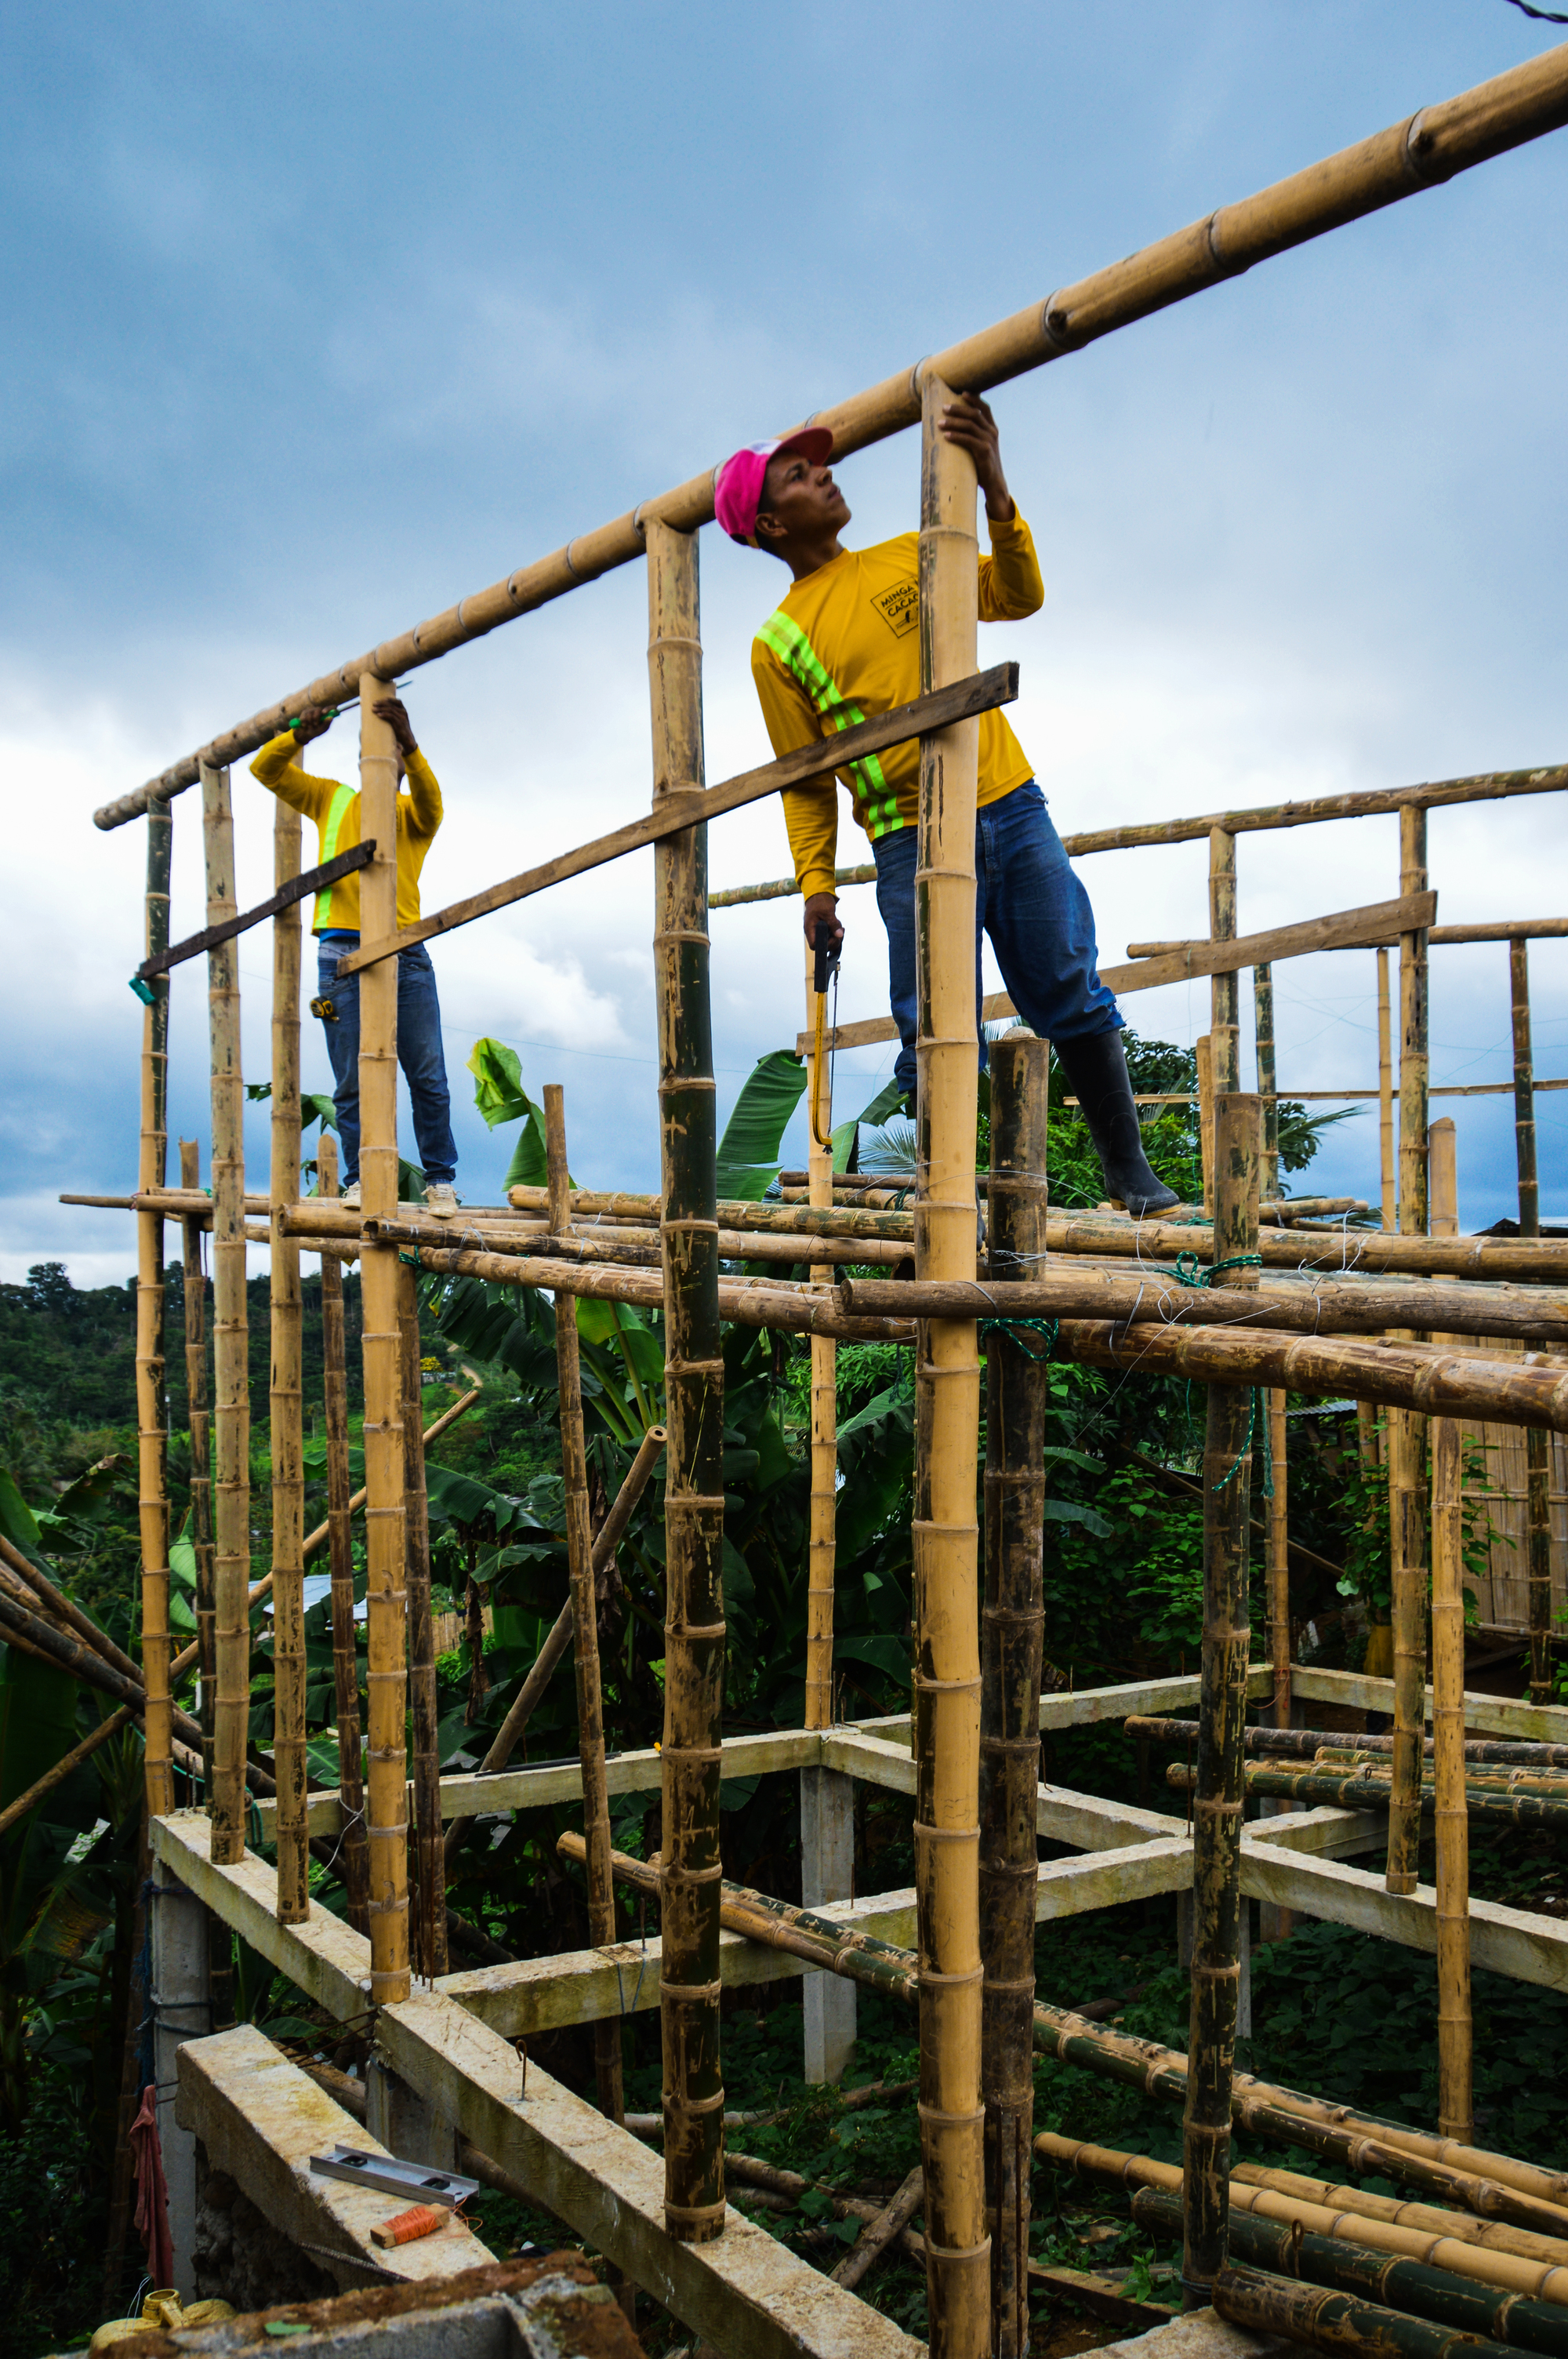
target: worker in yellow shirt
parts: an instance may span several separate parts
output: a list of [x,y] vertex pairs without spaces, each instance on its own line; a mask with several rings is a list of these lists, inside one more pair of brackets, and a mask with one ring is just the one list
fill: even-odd
[[[912,532],[857,552],[838,538],[851,513],[830,469],[831,434],[810,428],[784,440],[737,451],[718,473],[717,518],[732,538],[772,553],[790,568],[795,583],[753,640],[752,672],[771,740],[778,756],[914,700],[920,693],[918,534]],[[1178,1201],[1148,1167],[1119,1036],[1124,1020],[1098,972],[1093,909],[1053,826],[1029,762],[1002,713],[995,709],[980,717],[977,835],[976,999],[978,1023],[981,929],[989,935],[1009,995],[1022,1019],[1052,1043],[1089,1125],[1109,1195],[1136,1214],[1162,1211]],[[894,1075],[913,1104],[916,1080],[915,878],[919,750],[915,741],[854,763],[838,774],[874,853],[879,910],[888,935],[891,1004],[902,1043]],[[1039,610],[1044,595],[1032,537],[1007,488],[995,419],[985,401],[960,395],[944,411],[942,433],[973,456],[992,549],[978,567],[980,620],[1021,620]],[[835,951],[843,939],[835,894],[838,788],[831,778],[783,795],[808,943],[816,948],[824,929]]]
[[[427,1208],[446,1217],[459,1210],[454,1187],[457,1156],[452,1132],[436,978],[427,951],[422,943],[398,953],[397,1054],[408,1088]],[[334,1080],[334,1098],[343,1157],[344,1202],[359,1204],[359,974],[340,977],[339,965],[360,943],[360,876],[357,871],[317,893],[312,927],[318,944],[319,1000]],[[291,726],[263,747],[252,762],[252,772],[268,789],[317,825],[321,865],[362,841],[361,790],[330,778],[308,776],[298,764],[299,747],[325,734],[332,718],[319,706],[308,705]],[[373,709],[395,732],[398,753],[396,914],[400,929],[420,919],[419,880],[423,861],[444,816],[441,794],[400,700],[388,696]]]

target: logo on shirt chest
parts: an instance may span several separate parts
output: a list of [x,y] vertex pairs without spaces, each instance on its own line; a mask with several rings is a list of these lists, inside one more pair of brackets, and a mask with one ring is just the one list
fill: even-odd
[[878,610],[896,638],[903,639],[917,627],[919,608],[919,592],[917,581],[910,580],[896,584],[871,598],[871,603]]

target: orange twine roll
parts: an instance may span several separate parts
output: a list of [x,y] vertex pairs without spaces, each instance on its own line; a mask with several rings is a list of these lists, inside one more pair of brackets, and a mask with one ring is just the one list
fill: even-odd
[[441,2229],[451,2215],[448,2211],[427,2205],[416,2205],[373,2227],[371,2232],[373,2241],[385,2248],[422,2238]]

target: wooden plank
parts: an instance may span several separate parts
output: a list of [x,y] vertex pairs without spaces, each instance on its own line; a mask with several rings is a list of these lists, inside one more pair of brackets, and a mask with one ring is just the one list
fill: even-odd
[[[1249,1826],[1242,1841],[1240,1879],[1243,1894],[1434,1954],[1436,1948],[1435,1892],[1423,1885],[1410,1895],[1389,1893],[1381,1869],[1361,1870],[1333,1859],[1314,1858],[1284,1850],[1276,1841],[1262,1842]],[[1472,1963],[1522,1982],[1568,1990],[1568,1924],[1525,1911],[1472,1897],[1469,1911]],[[1282,1821],[1270,1821],[1271,1831]]]
[[[416,2283],[443,2280],[497,2257],[459,2216],[436,2234],[389,2250],[376,2246],[370,2232],[397,2208],[395,2198],[310,2171],[310,2158],[340,2143],[382,2156],[388,2149],[249,2024],[184,2044],[179,2050],[176,2120],[200,2139],[211,2167],[228,2173],[267,2221],[347,2288],[389,2275]],[[341,2269],[325,2256],[324,2245],[343,2253]]]
[[450,906],[395,936],[366,944],[341,962],[338,972],[345,975],[685,830],[789,788],[830,776],[860,758],[1017,700],[1019,675],[1017,663],[1004,663],[950,685],[707,789],[683,789],[662,796],[656,808],[617,830]]
[[379,2013],[376,2037],[393,2069],[443,2117],[453,2119],[469,2139],[705,2342],[752,2359],[924,2359],[925,2348],[731,2207],[720,2238],[699,2245],[675,2242],[664,2228],[665,2158],[530,2063],[524,2068],[507,2039],[442,1994],[422,1992]]
[[317,891],[369,864],[376,850],[373,837],[355,845],[327,863],[293,877],[266,901],[200,932],[146,961],[135,970],[137,980],[148,980],[249,929]]
[[[1464,1696],[1465,1729],[1473,1734],[1511,1737],[1534,1742],[1568,1743],[1568,1707],[1538,1706],[1466,1690]],[[1386,1713],[1392,1712],[1393,1681],[1337,1670],[1294,1665],[1292,1673],[1292,1695],[1299,1699],[1328,1701]],[[1425,1689],[1427,1720],[1432,1717],[1432,1688]]]

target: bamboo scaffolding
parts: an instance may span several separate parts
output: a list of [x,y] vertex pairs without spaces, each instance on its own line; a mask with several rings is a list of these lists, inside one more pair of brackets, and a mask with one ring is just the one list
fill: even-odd
[[[1336,1227],[1333,1231],[1262,1230],[1258,1243],[1265,1269],[1322,1270],[1325,1275],[1344,1276],[1360,1272],[1454,1277],[1496,1282],[1539,1281],[1560,1286],[1568,1277],[1568,1246],[1555,1242],[1465,1237],[1444,1239],[1415,1234],[1386,1235]],[[1211,1242],[1201,1223],[1127,1220],[1108,1213],[1052,1214],[1047,1227],[1047,1245],[1052,1253],[1173,1260],[1183,1251],[1204,1255]],[[861,1219],[894,1219],[898,1215],[869,1214]],[[835,1212],[834,1224],[855,1216]]]
[[1313,1286],[1260,1284],[1255,1294],[1231,1283],[1206,1288],[1153,1267],[1129,1277],[1111,1267],[1087,1268],[1074,1256],[1025,1278],[960,1284],[838,1277],[835,1294],[846,1315],[927,1317],[968,1310],[980,1316],[1108,1316],[1138,1325],[1230,1326],[1286,1330],[1314,1336],[1375,1335],[1418,1323],[1481,1337],[1511,1335],[1534,1342],[1568,1343],[1568,1318],[1539,1310],[1528,1299],[1454,1286],[1380,1287],[1367,1281],[1326,1279]]
[[[1239,1979],[1242,1749],[1250,1640],[1248,1598],[1250,1458],[1257,1397],[1248,1389],[1214,1385],[1208,1389],[1204,1465],[1204,1628],[1196,1770],[1193,1810],[1194,1908],[1188,2076],[1184,2119],[1184,2292],[1193,2307],[1225,2261],[1232,2089]],[[1246,1259],[1256,1251],[1260,1111],[1257,1097],[1217,1090],[1215,1101],[1215,1262]],[[1244,1266],[1236,1272],[1243,1291],[1250,1271]]]
[[[237,1865],[243,1856],[244,1759],[248,1728],[250,1632],[246,1600],[250,1571],[248,1347],[243,1209],[243,1097],[237,955],[232,942],[222,942],[208,955],[211,1081],[215,1482],[213,1768],[211,1794],[213,1863]],[[236,912],[232,814],[227,770],[205,766],[201,774],[208,919],[220,924]]]
[[[397,1247],[367,1240],[362,1258],[368,1671],[367,1837],[372,2006],[406,1999],[410,1988],[407,1862],[406,1468],[402,1419]],[[360,984],[361,1190],[366,1217],[392,1216],[397,1205],[396,1082],[397,965],[385,962],[367,971]],[[377,842],[377,855],[361,875],[362,929],[373,935],[394,930],[395,923],[397,761],[393,729],[374,714],[374,702],[391,693],[383,679],[367,675],[361,679],[362,832]]]
[[[348,1920],[356,1931],[368,1935],[368,1879],[351,1531],[346,1351],[341,1266],[325,1255],[321,1260],[323,1386],[333,1664],[340,1795],[343,1812],[342,1861]],[[339,1193],[338,1141],[323,1128],[317,1151],[319,1194],[330,1201]]]
[[1260,1183],[1261,1201],[1271,1204],[1279,1195],[1279,1124],[1276,1080],[1273,1003],[1271,962],[1265,962],[1253,968],[1255,1054],[1258,1089],[1262,1107],[1262,1144]]
[[400,1259],[396,1264],[404,1479],[408,1674],[412,1738],[413,1851],[417,1871],[416,1971],[429,1982],[448,1970],[435,1636],[432,1613],[430,1543],[421,1408],[421,1353],[416,1272]]
[[[168,1491],[164,1323],[163,1223],[155,1212],[137,1213],[136,1346],[135,1368],[138,1440],[138,1516],[141,1556],[142,1653],[148,1699],[143,1768],[148,1817],[161,1816],[175,1807],[169,1720],[169,1516]],[[167,1177],[168,985],[151,985],[143,1010],[138,1185],[141,1190],[164,1187]],[[167,801],[149,806],[144,930],[148,955],[157,955],[168,943],[172,825]]]
[[[1302,2147],[1358,2173],[1398,2180],[1487,2221],[1511,2223],[1500,2249],[1519,2249],[1518,2230],[1555,2238],[1568,2265],[1568,2176],[1336,2105],[1330,2102],[1237,2072],[1232,2079],[1232,2115],[1238,2127],[1284,2147]],[[917,1953],[728,1881],[721,1887],[720,1910],[723,1928],[824,1971],[838,1973],[914,2008],[919,1997]],[[1187,2089],[1187,2059],[1178,2052],[1036,2000],[1033,2017],[1034,2050],[1150,2096],[1181,2104]],[[617,1881],[652,1897],[658,1892],[658,1867],[616,1852],[611,1861]],[[562,1857],[581,1862],[583,1838],[568,1832],[557,1844]],[[1467,2223],[1456,2216],[1451,2233],[1463,2234]],[[1357,2201],[1374,2204],[1384,2199],[1357,2197]]]
[[[666,2230],[680,2242],[704,2243],[722,2234],[725,2214],[719,1969],[719,1795],[725,1643],[722,1585],[722,1361],[718,1294],[715,1090],[711,1055],[705,827],[693,827],[659,842],[654,856],[666,1419],[669,1436],[665,1498],[666,1603],[660,1891],[665,1965],[662,1987]],[[701,787],[704,776],[697,540],[651,518],[646,528],[654,800]]]
[[[1561,46],[1335,154],[974,333],[913,373],[908,367],[813,419],[832,431],[840,460],[916,423],[925,376],[979,393],[1060,357],[1292,248],[1542,136],[1568,121],[1568,56]],[[332,704],[431,661],[643,554],[643,532],[651,521],[691,533],[713,516],[712,472],[706,467],[693,477],[490,586],[273,703],[126,796],[95,811],[95,825],[111,829],[144,813],[149,795],[171,795],[195,783],[198,761],[231,762],[265,744],[307,702]],[[1497,777],[1465,781],[1463,798],[1434,785],[1382,795],[1343,795],[1292,806],[1286,825],[1350,810],[1398,809],[1400,794],[1419,793],[1431,804],[1506,791]],[[1190,840],[1215,821],[1103,831],[1088,848]],[[1234,832],[1242,832],[1250,813],[1217,814]],[[1564,784],[1563,774],[1517,773],[1523,780]]]
[[1437,1846],[1436,1897],[1440,2131],[1446,2136],[1467,2142],[1473,2132],[1471,1984],[1468,1910],[1468,1810],[1465,1793],[1462,1451],[1461,1427],[1450,1418],[1432,1421],[1433,1504],[1432,1516],[1434,1799]]
[[[916,1353],[917,1446],[913,1525],[914,1832],[920,1970],[920,2109],[932,2359],[979,2359],[989,2338],[989,2248],[984,2216],[984,2116],[980,2086],[982,1984],[979,1919],[979,1694],[976,1512],[979,1372],[974,1320],[938,1318],[924,1326]],[[916,881],[918,1027],[916,1272],[923,1278],[972,1279],[976,1273],[975,1156],[977,1083],[974,935],[979,725],[969,722],[921,740]],[[929,365],[921,371],[923,412],[919,569],[922,688],[932,689],[973,669],[978,633],[977,484],[972,460],[938,430],[950,386]]]
[[[611,1847],[588,1469],[584,1430],[576,1299],[563,1293],[556,1297],[557,1353],[564,1492],[583,1801],[589,1942],[609,1948],[617,1939],[614,1890],[610,1864]],[[593,2032],[596,2088],[600,2111],[617,2123],[624,2120],[621,2022],[609,2017],[595,2023]],[[553,1228],[565,1228],[570,1222],[566,1201],[569,1182],[562,1088],[546,1083],[544,1103]]]
[[[1045,1365],[1002,1328],[987,1340],[986,1576],[981,1624],[979,1926],[982,1963],[981,2091],[985,2110],[985,2197],[991,2238],[990,2347],[999,2359],[1021,2359],[1028,2347],[1030,2165],[1033,2089],[1032,2013],[1034,1993],[1034,1905],[1038,1871],[1039,1705],[1044,1647],[1044,1447],[1048,1379]],[[1037,1038],[1008,1036],[990,1047],[990,1276],[1004,1279],[1019,1267],[1034,1267],[1043,1246],[1047,1170],[1049,1043]]]
[[[1397,1409],[1387,1420],[1392,1608],[1394,1707],[1393,1791],[1390,1812],[1386,1885],[1390,1892],[1410,1893],[1416,1889],[1420,1815],[1415,1798],[1424,1721],[1426,1637],[1425,1430],[1422,1421]],[[1400,936],[1400,1114],[1399,1223],[1400,1234],[1422,1236],[1429,1228],[1427,1150],[1428,1106],[1427,943],[1423,930]],[[1426,890],[1426,812],[1407,807],[1400,812],[1401,893]]]
[[[275,1693],[275,1769],[278,1792],[276,1914],[279,1923],[305,1922],[309,1914],[307,1797],[303,1527],[304,1484],[299,1245],[276,1233],[270,1248],[271,1375],[269,1396],[273,1535],[272,1555]],[[284,907],[273,920],[272,1069],[270,1199],[275,1207],[297,1201],[300,1190],[300,910],[297,900]],[[275,813],[275,886],[286,888],[300,871],[301,827],[299,814],[279,799]]]
[[[522,1738],[532,1712],[572,1640],[575,1614],[570,1593],[479,1767],[481,1777],[503,1770]],[[665,1428],[654,1425],[646,1430],[599,1535],[593,1540],[591,1560],[596,1595],[599,1577],[609,1569],[634,1510],[666,1442]],[[468,1816],[452,1821],[445,1834],[445,1850],[449,1864],[473,1828],[474,1818]]]
[[[195,1218],[183,1222],[183,1278],[184,1333],[190,1462],[190,1532],[196,1568],[195,1607],[198,1633],[199,1696],[198,1713],[202,1726],[203,1795],[210,1810],[212,1787],[213,1747],[214,1623],[215,1615],[211,1453],[211,1444],[206,1353],[206,1288],[201,1226]],[[179,1142],[181,1185],[194,1193],[200,1187],[200,1142]],[[171,1662],[170,1685],[177,1674]]]
[[[1299,2221],[1275,2221],[1238,2209],[1232,2221],[1233,2249],[1242,2264],[1342,2291],[1381,2299],[1394,2309],[1460,2331],[1468,2348],[1471,2337],[1490,2337],[1494,2343],[1519,2345],[1562,2359],[1568,2351],[1568,2318],[1556,2301],[1536,2300],[1401,2253],[1386,2253],[1344,2236],[1305,2230]],[[1179,2219],[1179,2198],[1162,2190],[1140,2189],[1131,2199],[1134,2223],[1152,2235],[1169,2236]]]
[[[804,1715],[806,1728],[827,1728],[835,1718],[833,1658],[838,1465],[837,1439],[837,1343],[831,1336],[813,1335],[810,1343],[810,1495],[807,1562],[806,1670]],[[821,1146],[815,1134],[818,1120],[825,1135],[831,1132],[831,1067],[818,1078],[814,1056],[807,1062],[806,1103],[819,1110],[810,1129],[808,1185],[810,1203],[827,1210],[835,1203],[832,1145]],[[806,947],[806,1010],[808,1028],[814,1015],[815,952],[809,943]],[[811,1281],[826,1284],[832,1278],[832,1264],[825,1262],[810,1265]]]

